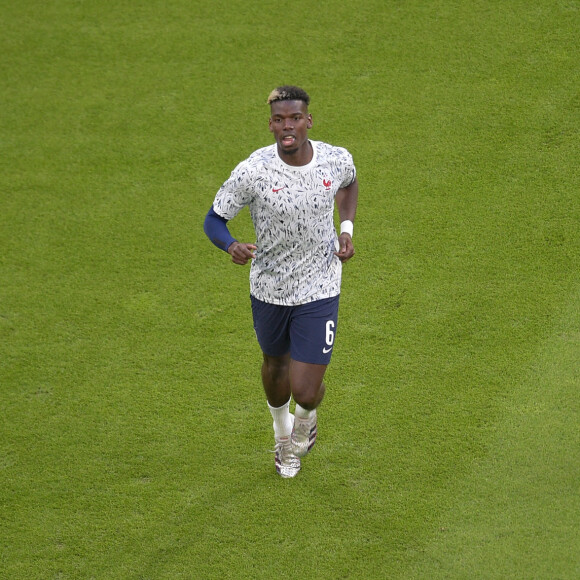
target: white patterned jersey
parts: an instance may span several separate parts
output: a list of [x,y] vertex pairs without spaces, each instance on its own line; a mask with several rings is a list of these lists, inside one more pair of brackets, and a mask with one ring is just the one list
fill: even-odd
[[227,220],[233,219],[245,206],[249,208],[255,231],[257,248],[250,272],[250,292],[256,298],[265,302],[282,305],[297,305],[338,295],[340,291],[342,264],[334,254],[338,247],[338,238],[334,226],[334,201],[337,190],[353,183],[357,175],[352,157],[346,149],[312,140],[313,158],[308,165],[296,167],[288,165],[279,158],[276,144],[259,149],[238,165],[216,195],[213,206],[215,212]]

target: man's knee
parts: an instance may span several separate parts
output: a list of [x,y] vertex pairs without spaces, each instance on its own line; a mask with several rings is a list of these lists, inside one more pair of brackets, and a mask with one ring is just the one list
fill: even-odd
[[290,359],[289,355],[286,355],[279,357],[270,356],[265,354],[263,356],[263,371],[267,373],[270,376],[274,377],[283,376],[287,376],[289,372],[290,363]]
[[292,392],[294,400],[303,408],[308,410],[312,410],[316,409],[324,397],[325,391],[324,381],[317,384],[301,385],[292,385]]

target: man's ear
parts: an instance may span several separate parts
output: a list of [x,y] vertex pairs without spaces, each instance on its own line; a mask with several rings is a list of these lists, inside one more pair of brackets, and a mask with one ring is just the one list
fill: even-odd
[[307,119],[307,127],[308,129],[312,128],[313,124],[312,115],[310,114],[308,114]]

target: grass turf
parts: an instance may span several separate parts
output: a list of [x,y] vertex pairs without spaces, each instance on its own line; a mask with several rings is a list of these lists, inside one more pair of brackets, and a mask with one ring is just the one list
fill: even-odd
[[[1,2],[0,231],[0,452],[1,576],[8,578],[477,578],[575,578],[578,574],[578,318],[580,279],[578,147],[578,2],[429,2],[295,3],[289,12],[274,2],[70,2]],[[247,293],[247,269],[235,267],[203,237],[200,224],[217,188],[238,161],[269,140],[264,101],[272,87],[285,82],[301,84],[312,94],[313,137],[349,147],[357,163],[362,191],[355,235],[357,257],[346,267],[338,339],[321,416],[320,441],[295,481],[283,481],[274,473],[270,421],[259,383],[259,354],[252,331]],[[231,224],[236,236],[252,239],[247,213]]]

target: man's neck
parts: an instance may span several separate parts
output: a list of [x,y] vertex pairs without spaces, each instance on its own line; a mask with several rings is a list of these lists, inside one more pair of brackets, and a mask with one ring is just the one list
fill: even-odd
[[313,147],[309,139],[304,145],[304,146],[292,153],[282,152],[278,147],[278,155],[283,162],[291,166],[298,167],[308,165],[312,161],[314,154]]

